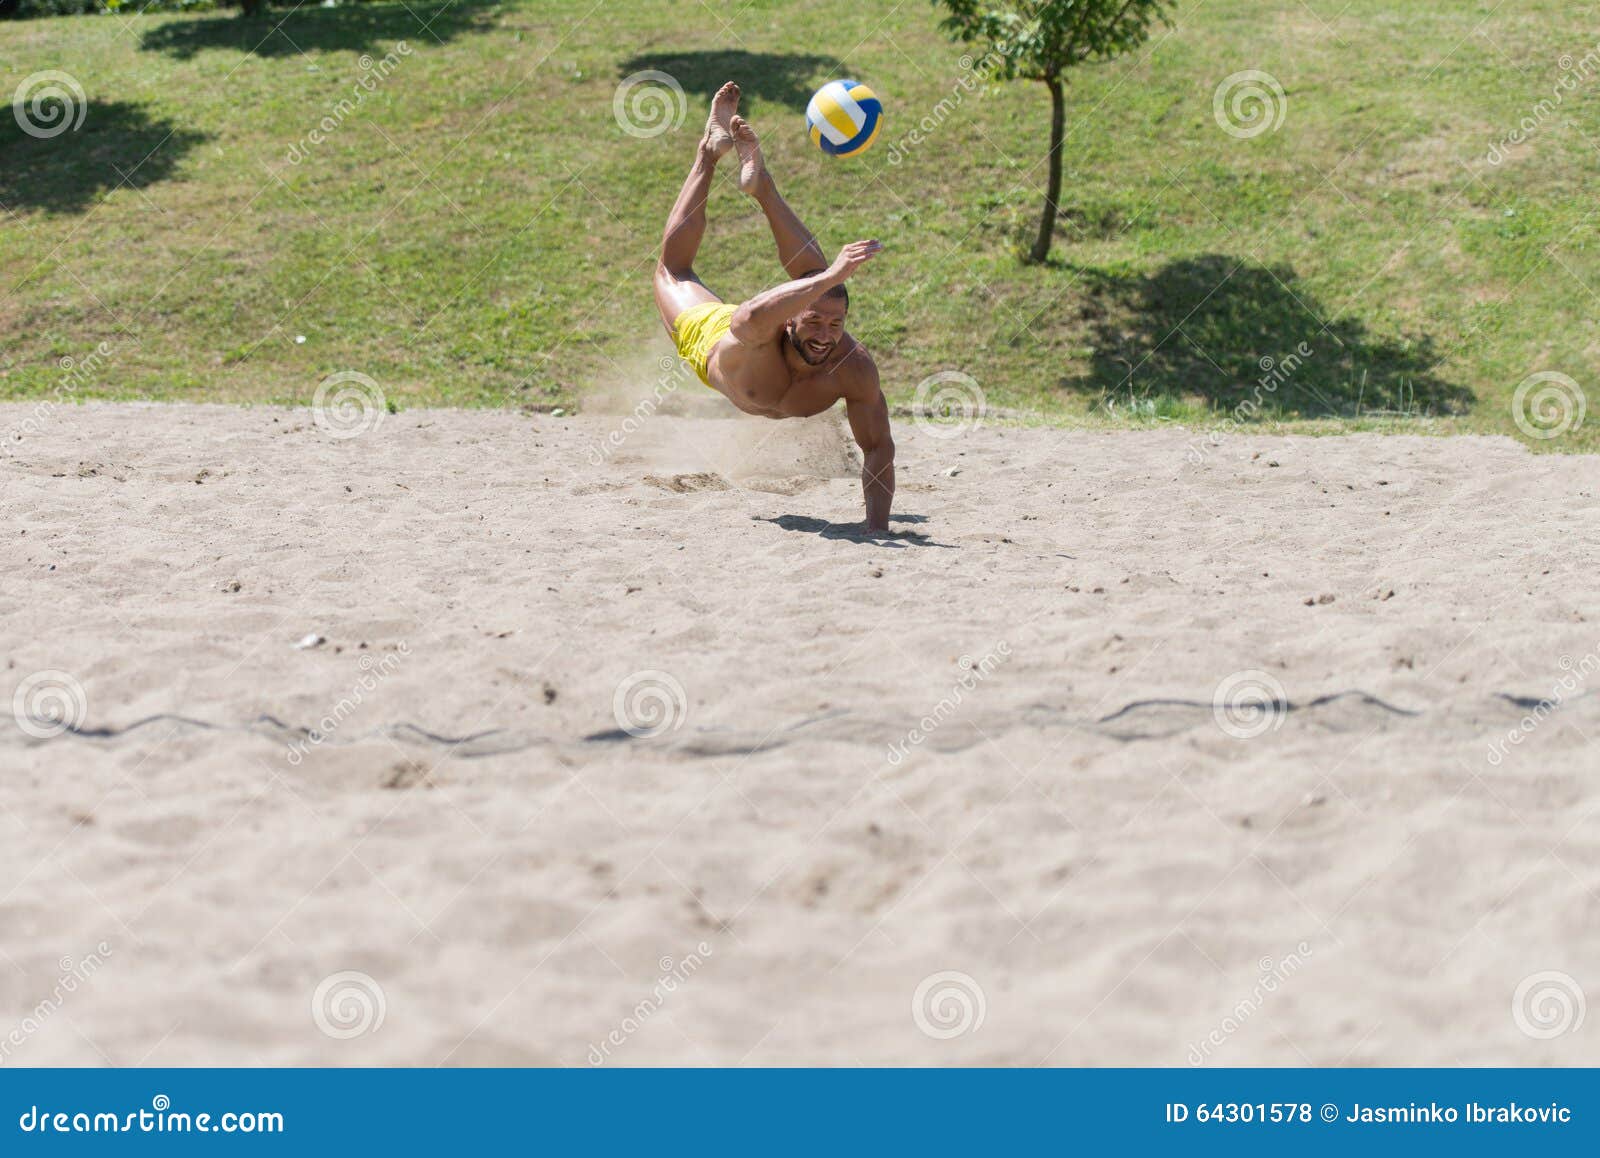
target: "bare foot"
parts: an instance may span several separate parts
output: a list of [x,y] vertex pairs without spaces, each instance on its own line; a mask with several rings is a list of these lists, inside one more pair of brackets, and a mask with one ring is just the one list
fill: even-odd
[[733,144],[738,154],[741,164],[738,182],[742,192],[755,196],[766,173],[763,158],[756,133],[746,120],[736,115],[731,120]]
[[731,120],[737,109],[741,94],[738,84],[730,81],[724,84],[714,96],[705,132],[705,144],[712,152],[714,157],[720,157],[735,145],[731,129]]

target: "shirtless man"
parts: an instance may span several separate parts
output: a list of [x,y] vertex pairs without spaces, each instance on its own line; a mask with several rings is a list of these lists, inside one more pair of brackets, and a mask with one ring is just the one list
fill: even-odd
[[[830,265],[814,237],[779,194],[766,169],[754,129],[737,114],[740,89],[731,81],[718,91],[692,167],[668,219],[654,281],[656,304],[681,356],[694,367],[701,380],[745,412],[771,418],[816,416],[844,398],[849,426],[864,455],[862,479],[868,531],[886,531],[895,487],[893,442],[876,364],[863,346],[843,331],[849,301],[844,281],[882,248],[876,240],[852,242]],[[739,304],[723,303],[697,276],[691,267],[706,228],[706,202],[718,159],[731,149],[739,155],[739,187],[757,201],[768,220],[789,281]]]

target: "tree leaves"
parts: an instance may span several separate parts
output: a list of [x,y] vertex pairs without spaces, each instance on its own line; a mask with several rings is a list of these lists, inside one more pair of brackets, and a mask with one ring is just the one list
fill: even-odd
[[1073,65],[1112,58],[1145,43],[1155,22],[1168,23],[1172,0],[1013,0],[997,3],[980,0],[934,0],[935,5],[949,12],[940,22],[941,29],[964,43],[985,45],[1003,61],[993,72],[1005,79],[1053,80]]

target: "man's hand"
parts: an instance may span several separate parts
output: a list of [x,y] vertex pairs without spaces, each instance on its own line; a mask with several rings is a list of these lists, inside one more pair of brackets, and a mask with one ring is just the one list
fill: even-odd
[[[887,403],[881,390],[877,368],[864,349],[860,347],[851,359],[851,381],[845,393],[847,419],[856,442],[863,452],[862,481],[866,512],[866,529],[873,532],[887,532],[895,488],[895,447],[890,427]],[[873,245],[877,243],[861,242],[856,245]]]
[[883,248],[877,240],[864,240],[847,244],[828,269],[793,280],[757,295],[738,306],[730,320],[730,331],[735,340],[747,345],[756,345],[774,338],[794,315],[811,304],[824,292],[842,283],[859,267]]
[[828,271],[830,276],[840,282],[852,275],[857,269],[882,250],[882,244],[876,240],[862,240],[850,243],[843,247]]

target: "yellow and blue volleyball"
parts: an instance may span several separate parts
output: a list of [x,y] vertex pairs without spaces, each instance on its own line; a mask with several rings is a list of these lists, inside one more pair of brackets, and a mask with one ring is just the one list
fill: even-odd
[[870,88],[853,80],[835,80],[826,84],[813,95],[806,109],[806,129],[813,143],[825,153],[834,156],[849,156],[861,153],[871,146],[881,128],[882,105]]

